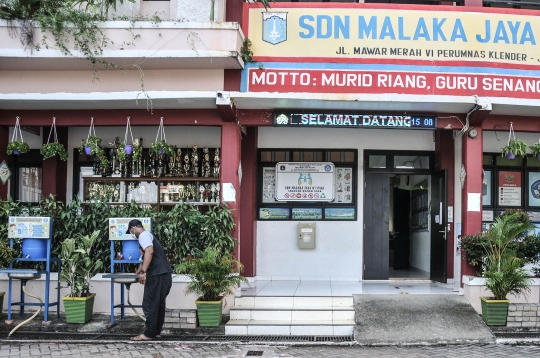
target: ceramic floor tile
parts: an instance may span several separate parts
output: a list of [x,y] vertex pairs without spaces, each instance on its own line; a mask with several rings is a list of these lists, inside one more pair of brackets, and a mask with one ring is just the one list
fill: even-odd
[[226,325],[225,328],[225,334],[228,335],[247,335],[248,331],[248,326],[246,325],[239,326],[231,325]]
[[327,326],[300,326],[292,325],[290,329],[291,329],[291,335],[310,335],[325,336],[329,336],[333,335],[333,328],[331,325]]

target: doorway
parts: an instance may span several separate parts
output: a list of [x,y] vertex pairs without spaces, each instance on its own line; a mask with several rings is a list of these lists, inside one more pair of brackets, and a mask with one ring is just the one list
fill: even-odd
[[445,263],[445,234],[440,233],[444,230],[446,217],[444,212],[446,192],[445,172],[430,174],[407,174],[375,173],[365,172],[364,239],[364,280],[430,280],[446,282]]

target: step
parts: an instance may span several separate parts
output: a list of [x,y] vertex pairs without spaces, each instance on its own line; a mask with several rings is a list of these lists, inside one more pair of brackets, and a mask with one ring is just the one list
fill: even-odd
[[230,311],[230,316],[231,320],[288,320],[293,322],[296,321],[315,321],[350,320],[354,320],[354,309],[345,307],[292,307],[288,308],[262,307],[252,307],[254,308],[238,307],[234,306]]
[[353,334],[355,325],[355,315],[352,296],[262,296],[244,296],[235,298],[235,304],[230,311],[230,320],[225,326],[225,335],[290,335],[294,336],[305,335],[328,336],[349,336]]
[[287,320],[231,320],[225,326],[225,335],[291,335],[295,336],[304,335],[329,336],[348,336],[353,334],[355,325],[354,320],[332,321],[297,321],[293,323]]
[[243,296],[241,297],[235,297],[234,303],[234,307],[252,307],[256,306],[271,307],[349,307],[353,308],[353,296],[294,296],[290,297],[276,296]]

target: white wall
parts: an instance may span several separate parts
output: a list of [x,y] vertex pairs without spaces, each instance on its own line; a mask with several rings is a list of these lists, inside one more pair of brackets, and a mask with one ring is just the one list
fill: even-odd
[[338,148],[359,150],[358,177],[359,190],[357,190],[358,222],[317,221],[317,248],[313,250],[299,250],[296,245],[297,221],[257,221],[257,279],[305,279],[361,280],[363,263],[363,185],[364,181],[363,170],[363,149],[414,150],[434,151],[433,135],[431,131],[420,131],[363,129],[313,129],[260,127],[259,132],[259,148]]
[[[181,148],[190,148],[194,143],[200,147],[221,147],[221,131],[220,127],[199,126],[165,126],[165,132],[168,144],[175,145]],[[70,127],[68,133],[68,152],[70,156],[68,160],[68,174],[66,196],[68,202],[78,193],[73,193],[73,175],[79,175],[79,173],[73,173],[73,149],[79,147],[82,139],[86,139],[88,134],[88,127]],[[149,148],[156,138],[157,130],[157,125],[155,126],[132,126],[133,138],[143,138],[143,144],[144,148]],[[108,146],[108,143],[113,141],[118,136],[123,142],[125,133],[125,127],[96,127],[96,135],[103,139],[103,146]],[[132,141],[129,138],[128,142]]]

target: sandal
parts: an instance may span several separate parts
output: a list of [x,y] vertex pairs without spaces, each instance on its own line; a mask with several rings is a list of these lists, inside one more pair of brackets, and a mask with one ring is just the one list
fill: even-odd
[[147,337],[143,334],[139,335],[131,338],[130,340],[133,341],[150,341],[154,339],[152,338]]

